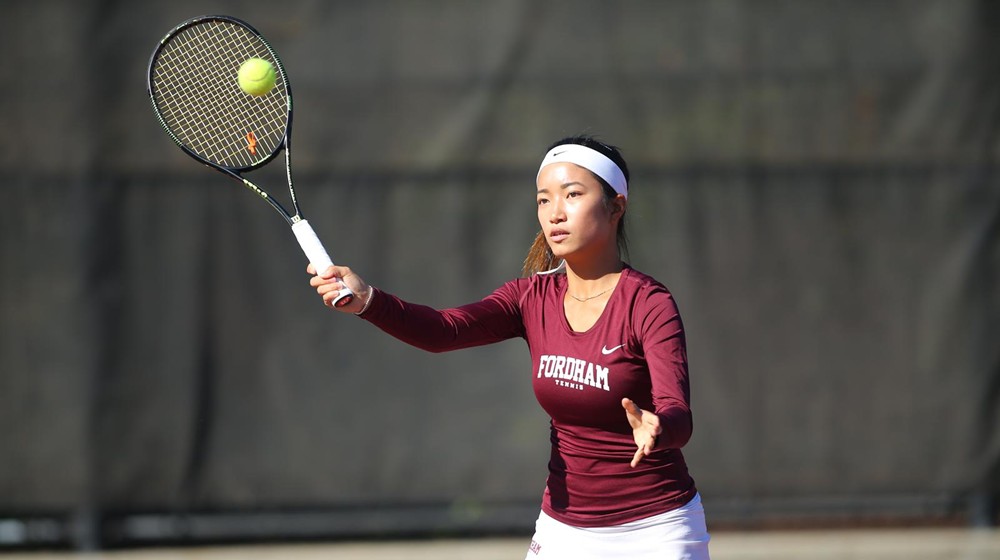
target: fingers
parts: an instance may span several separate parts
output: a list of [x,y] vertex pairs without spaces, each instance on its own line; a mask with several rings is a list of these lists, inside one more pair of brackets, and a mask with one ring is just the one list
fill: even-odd
[[334,278],[345,278],[352,273],[349,268],[341,266],[331,265],[325,270],[320,273],[321,277],[329,279]]
[[346,285],[341,279],[337,278],[325,279],[316,275],[310,282],[311,285],[316,288],[316,292],[321,296],[325,303],[326,303],[328,299],[335,298]]
[[336,290],[332,290],[330,291],[322,297],[324,305],[331,308],[335,308],[334,302],[340,294],[340,289]]
[[314,275],[310,279],[310,285],[315,288],[320,295],[324,295],[332,290],[340,290],[348,286],[347,278],[353,274],[349,268],[331,265],[317,274],[314,266],[311,264],[307,266],[307,272]]
[[[318,273],[313,265],[309,264],[306,269],[307,273],[314,275],[310,278],[310,284],[321,297],[324,305],[338,311],[355,313],[362,311],[371,294],[371,289],[363,279],[352,271],[349,267],[332,265]],[[353,294],[354,298],[341,300],[339,308],[335,303],[345,290]]]
[[630,467],[634,468],[638,465],[641,460],[646,454],[641,446],[636,452],[633,458],[630,463]]
[[637,449],[629,465],[634,468],[639,464],[644,457],[651,455],[656,446],[657,440],[656,436],[650,435],[643,443],[639,444],[637,442]]
[[626,412],[629,420],[633,428],[638,428],[640,424],[644,424],[654,437],[660,434],[662,430],[659,424],[659,417],[653,413],[642,410],[633,400],[626,398],[622,398],[622,405]]
[[318,277],[329,279],[335,277],[342,278],[352,273],[349,267],[332,265],[321,271],[317,271],[314,265],[311,263],[307,265],[306,270],[307,274],[320,276]]
[[341,285],[343,284],[342,280],[336,277],[326,278],[317,275],[312,277],[310,280],[310,285],[316,288],[318,293],[322,294],[334,284]]
[[627,398],[622,398],[622,405],[626,412],[631,415],[637,418],[637,419],[641,419],[642,415],[642,411],[631,399]]
[[[331,306],[332,300],[336,298],[342,289],[346,287],[345,282],[341,278],[336,275],[331,273],[334,267],[330,267],[320,275],[315,275],[310,278],[310,285],[316,289],[317,294],[319,294],[323,300],[324,305]],[[308,272],[314,270],[313,266],[309,264]]]
[[634,430],[639,428],[643,423],[644,415],[642,410],[631,399],[623,398],[622,401],[622,405],[625,410],[627,419],[630,425]]
[[643,458],[650,455],[656,446],[658,436],[662,431],[659,417],[655,414],[641,409],[635,402],[628,398],[623,398],[621,403],[626,412],[627,419],[633,430],[637,448],[630,464],[632,468],[636,467]]

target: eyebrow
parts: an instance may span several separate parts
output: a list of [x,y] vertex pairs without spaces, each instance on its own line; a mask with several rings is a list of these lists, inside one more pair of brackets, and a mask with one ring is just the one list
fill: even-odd
[[[586,186],[582,182],[576,181],[571,181],[560,185],[560,189],[565,189],[574,185]],[[536,191],[536,193],[541,193],[548,192],[549,189],[545,188],[541,188]]]

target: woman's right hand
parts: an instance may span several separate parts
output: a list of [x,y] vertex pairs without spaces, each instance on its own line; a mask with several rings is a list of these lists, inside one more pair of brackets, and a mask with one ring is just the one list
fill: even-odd
[[[310,279],[310,285],[314,287],[323,300],[324,305],[343,312],[357,313],[361,311],[370,297],[372,288],[359,276],[352,271],[349,267],[332,265],[325,270],[318,273],[313,265],[309,264],[306,272],[314,276]],[[354,294],[353,301],[341,307],[334,307],[332,303],[343,287],[349,288]]]

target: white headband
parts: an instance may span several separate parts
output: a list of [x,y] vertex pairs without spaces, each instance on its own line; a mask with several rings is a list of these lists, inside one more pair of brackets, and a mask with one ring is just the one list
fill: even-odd
[[627,199],[627,182],[621,168],[605,155],[595,150],[585,146],[576,144],[564,144],[553,148],[546,154],[539,168],[539,175],[542,169],[549,164],[563,162],[572,163],[587,169],[603,179],[618,193],[622,195]]

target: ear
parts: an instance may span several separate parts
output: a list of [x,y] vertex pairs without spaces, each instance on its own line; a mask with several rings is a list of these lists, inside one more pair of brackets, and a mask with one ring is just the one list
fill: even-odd
[[624,195],[618,194],[611,200],[609,207],[612,218],[620,220],[624,215],[627,207],[627,200]]

